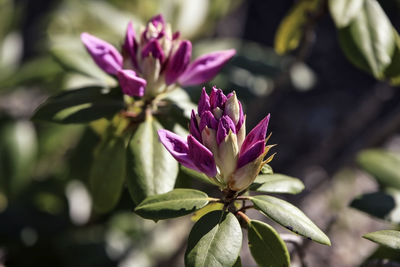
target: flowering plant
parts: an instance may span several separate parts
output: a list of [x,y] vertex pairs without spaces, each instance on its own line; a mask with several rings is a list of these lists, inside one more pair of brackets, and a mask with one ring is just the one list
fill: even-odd
[[[244,213],[249,209],[255,209],[289,230],[321,244],[330,245],[330,240],[306,215],[293,205],[276,197],[265,195],[247,195],[248,190],[263,193],[299,193],[305,187],[300,180],[283,175],[273,173],[271,168],[265,168],[272,159],[273,155],[264,160],[271,146],[265,146],[268,139],[266,136],[270,115],[267,115],[246,137],[245,130],[245,117],[241,104],[238,100],[235,92],[225,95],[221,90],[214,87],[209,96],[203,89],[196,113],[192,111],[188,137],[185,139],[174,133],[164,129],[158,130],[160,141],[174,158],[184,166],[208,177],[212,183],[218,186],[223,194],[217,197],[209,197],[207,193],[192,189],[176,189],[166,193],[147,197],[136,207],[135,212],[144,218],[156,220],[178,217],[198,211],[197,217],[200,217],[191,230],[185,255],[185,266],[232,266],[240,263],[239,253],[242,243],[242,227],[247,230],[250,250],[256,262],[261,266],[290,266],[290,257],[285,243],[274,228],[263,222],[251,219]],[[252,204],[246,205],[249,200]]]
[[137,38],[131,22],[129,23],[126,32],[125,40],[122,46],[122,56],[114,46],[98,38],[87,33],[81,33],[81,40],[97,65],[107,73],[118,77],[119,83],[124,94],[131,96],[152,98],[159,94],[170,91],[176,83],[184,86],[201,84],[210,80],[214,77],[228,60],[235,54],[235,50],[233,49],[206,54],[191,62],[192,46],[191,42],[187,40],[181,40],[179,32],[172,33],[170,26],[166,24],[162,15],[157,15],[150,19],[150,20]]

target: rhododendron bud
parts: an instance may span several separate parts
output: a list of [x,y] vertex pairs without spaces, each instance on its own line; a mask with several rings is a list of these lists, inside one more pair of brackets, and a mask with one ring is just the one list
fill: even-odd
[[[121,47],[122,56],[115,47],[102,40],[87,33],[83,33],[81,36],[82,41],[95,62],[100,68],[109,74],[120,77],[119,70],[131,70],[130,77],[134,72],[138,79],[143,79],[147,82],[143,85],[144,92],[139,94],[134,90],[126,90],[126,85],[122,86],[123,93],[133,96],[142,96],[146,98],[152,98],[160,94],[173,89],[176,84],[185,85],[197,85],[208,81],[215,77],[228,60],[234,56],[235,50],[218,51],[201,56],[191,63],[192,45],[190,41],[186,40],[181,40],[179,32],[172,33],[170,25],[166,23],[162,15],[157,15],[151,18],[139,35],[136,35],[131,21],[127,26],[125,39]],[[219,107],[210,111],[219,119],[224,110]]]
[[190,133],[186,141],[182,138],[166,130],[160,130],[159,133],[160,140],[172,155],[181,163],[187,167],[204,173],[208,176],[219,182],[221,188],[236,191],[242,191],[248,188],[260,171],[264,164],[272,160],[272,156],[265,160],[264,158],[268,151],[273,146],[266,146],[266,135],[270,115],[266,116],[245,138],[245,116],[243,112],[241,104],[238,100],[234,91],[227,96],[219,89],[213,88],[209,96],[203,87],[203,89],[198,106],[198,113],[192,112],[189,128]]

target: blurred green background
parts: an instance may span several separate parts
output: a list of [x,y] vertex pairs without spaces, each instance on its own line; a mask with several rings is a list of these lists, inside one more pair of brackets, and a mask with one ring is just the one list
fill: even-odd
[[[333,240],[332,249],[304,243],[307,255],[306,259],[310,266],[357,266],[374,251],[375,245],[360,238],[362,234],[392,225],[368,217],[348,207],[349,202],[359,194],[376,190],[379,184],[357,169],[355,163],[356,156],[363,148],[380,147],[400,154],[400,93],[398,89],[355,68],[345,57],[340,49],[333,21],[326,10],[311,28],[308,42],[288,56],[278,56],[273,49],[274,37],[280,22],[296,1],[230,0],[130,0],[86,1],[68,0],[0,0],[0,266],[182,266],[186,239],[192,221],[187,217],[158,223],[142,220],[132,212],[134,205],[125,191],[116,211],[104,216],[93,212],[87,184],[93,149],[100,138],[91,128],[84,125],[61,125],[29,120],[37,106],[54,93],[87,85],[112,84],[112,80],[96,67],[80,42],[79,34],[85,30],[116,45],[121,45],[128,20],[132,21],[137,31],[153,15],[162,13],[174,29],[193,42],[194,54],[234,47],[239,53],[208,86],[216,85],[226,91],[235,90],[247,113],[247,126],[250,130],[266,113],[271,113],[271,142],[279,144],[275,150],[278,154],[271,164],[276,171],[301,178],[306,185],[306,191],[299,196],[287,198],[302,208]],[[395,28],[400,30],[400,0],[379,1]],[[242,251],[243,266],[255,266],[248,251]],[[198,99],[201,87],[186,88],[195,103]],[[178,186],[192,186],[192,180],[180,176]]]

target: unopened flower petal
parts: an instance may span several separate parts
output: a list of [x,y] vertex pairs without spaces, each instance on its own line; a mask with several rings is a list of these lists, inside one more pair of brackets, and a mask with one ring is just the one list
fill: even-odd
[[198,125],[196,116],[194,110],[192,110],[190,122],[189,126],[189,130],[190,134],[194,136],[197,140],[201,141],[202,140],[200,131]]
[[201,171],[194,165],[190,157],[189,156],[189,148],[187,143],[185,139],[167,130],[158,130],[158,133],[160,141],[164,146],[176,160],[186,167],[197,171]]
[[116,75],[117,71],[122,68],[123,60],[121,55],[114,46],[98,38],[87,33],[81,33],[81,39],[87,50],[97,65],[106,72],[113,75]]
[[211,129],[217,130],[218,126],[218,122],[215,118],[213,114],[209,111],[205,111],[201,116],[200,118],[199,129],[201,133],[206,126]]
[[206,111],[210,111],[210,99],[207,93],[206,92],[205,87],[203,87],[202,90],[200,98],[198,105],[198,113],[200,116]]
[[169,85],[175,82],[181,74],[185,71],[187,67],[190,62],[192,49],[192,46],[190,41],[182,41],[179,46],[175,53],[171,56],[167,66],[165,74],[165,78],[167,85]]
[[204,173],[208,176],[210,177],[214,177],[217,173],[217,171],[213,155],[211,151],[206,147],[194,138],[193,136],[189,135],[188,137],[189,155],[192,160],[192,161],[199,170]]
[[124,43],[122,47],[123,53],[129,58],[132,63],[133,67],[137,68],[138,66],[136,56],[136,51],[138,47],[138,45],[135,38],[135,33],[132,24],[132,22],[129,22],[127,27],[125,39]]
[[263,140],[259,141],[254,144],[242,154],[241,153],[238,159],[237,168],[240,168],[245,165],[254,160],[264,153],[265,147],[265,142],[266,141]]
[[240,154],[245,154],[243,153],[257,142],[262,141],[260,140],[265,141],[267,131],[268,127],[269,117],[270,119],[270,114],[268,114],[263,120],[258,123],[256,127],[252,129],[252,130],[246,137],[242,145],[241,149]]
[[151,54],[153,58],[154,58],[158,59],[161,63],[164,62],[165,56],[163,51],[159,43],[155,38],[154,40],[153,40],[146,44],[142,51],[142,58],[146,58],[147,57]]
[[135,72],[131,70],[121,70],[123,69],[119,70],[117,74],[119,81],[121,87],[124,94],[126,94],[130,96],[134,96],[141,97],[144,95],[146,84],[146,80],[143,79],[137,76]]
[[235,55],[236,51],[233,49],[230,50],[220,51],[210,53],[202,56],[198,58],[189,65],[187,69],[178,80],[180,84],[186,86],[200,84],[209,81],[215,77],[220,70],[226,63],[230,59]]
[[216,139],[217,137],[217,144],[219,145],[225,138],[229,133],[229,131],[231,131],[236,134],[235,124],[234,123],[230,117],[226,115],[224,115],[219,121],[218,125],[217,134]]
[[221,89],[218,89],[214,86],[212,89],[210,96],[210,100],[211,108],[212,110],[216,108],[218,108],[222,109],[224,107],[226,100],[227,102],[227,97],[226,97]]

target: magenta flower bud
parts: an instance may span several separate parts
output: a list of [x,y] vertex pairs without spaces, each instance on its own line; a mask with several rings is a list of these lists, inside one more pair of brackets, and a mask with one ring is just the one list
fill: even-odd
[[201,115],[206,111],[210,111],[211,110],[210,99],[207,93],[206,92],[205,87],[203,87],[198,106],[198,114]]
[[210,111],[205,111],[201,116],[200,118],[199,129],[201,133],[206,126],[211,129],[217,130],[218,128],[218,121]]
[[201,135],[197,121],[197,119],[194,110],[192,110],[190,122],[189,126],[189,130],[190,134],[194,136],[196,139],[201,141]]
[[240,153],[243,154],[252,146],[256,143],[260,141],[264,141],[266,137],[266,134],[270,117],[269,113],[263,120],[259,122],[255,128],[247,135],[241,147],[241,149]]
[[192,46],[190,41],[182,41],[176,51],[171,57],[166,68],[165,76],[166,84],[169,85],[175,82],[179,77],[185,70],[187,67],[189,63],[191,58]]
[[179,163],[188,168],[201,172],[195,165],[192,160],[189,156],[189,147],[186,140],[178,135],[175,134],[167,130],[159,130],[158,132],[159,138],[162,143],[164,146]]
[[236,134],[236,128],[234,123],[230,117],[226,115],[224,115],[219,121],[218,126],[216,138],[217,138],[217,144],[219,145],[225,138],[229,133],[229,131],[231,131]]
[[[192,111],[190,126],[190,134],[184,147],[172,144],[183,142],[182,139],[176,140],[171,140],[167,138],[168,131],[159,132],[161,142],[174,157],[185,166],[189,166],[186,154],[192,161],[192,169],[203,172],[217,182],[222,189],[227,189],[235,191],[242,191],[249,187],[256,177],[264,164],[272,160],[273,155],[264,161],[264,157],[272,146],[265,146],[267,129],[270,115],[268,115],[245,137],[245,117],[240,103],[237,99],[235,93],[225,96],[220,89],[213,88],[209,97],[203,88],[198,107],[198,114]],[[184,153],[185,157],[180,154]],[[218,116],[214,115],[218,112]],[[171,132],[168,136],[172,136]]]
[[121,87],[124,94],[131,96],[143,97],[144,93],[146,84],[146,80],[143,79],[137,76],[135,72],[131,70],[121,70],[123,69],[119,70],[117,74],[119,81]]
[[120,53],[110,44],[98,38],[87,33],[81,33],[81,39],[87,50],[95,62],[101,69],[110,74],[116,75],[117,71],[122,68],[123,63],[123,59]]
[[156,41],[155,39],[151,41],[143,48],[142,53],[142,59],[147,57],[151,54],[153,58],[157,59],[162,63],[164,62],[165,56],[163,51],[160,45],[157,40]]
[[135,38],[135,33],[132,24],[132,22],[129,22],[127,27],[125,39],[124,43],[122,47],[123,54],[127,56],[130,60],[131,63],[134,68],[138,68],[138,66],[136,56],[138,45]]
[[212,152],[192,136],[190,135],[189,134],[187,141],[188,141],[189,151],[189,155],[198,169],[205,174],[210,177],[214,177],[217,173],[216,167]]
[[220,70],[226,63],[230,59],[235,55],[236,51],[233,49],[229,50],[214,52],[201,56],[191,63],[186,70],[181,76],[178,80],[180,84],[184,86],[195,85],[203,83],[209,81],[215,77]]

